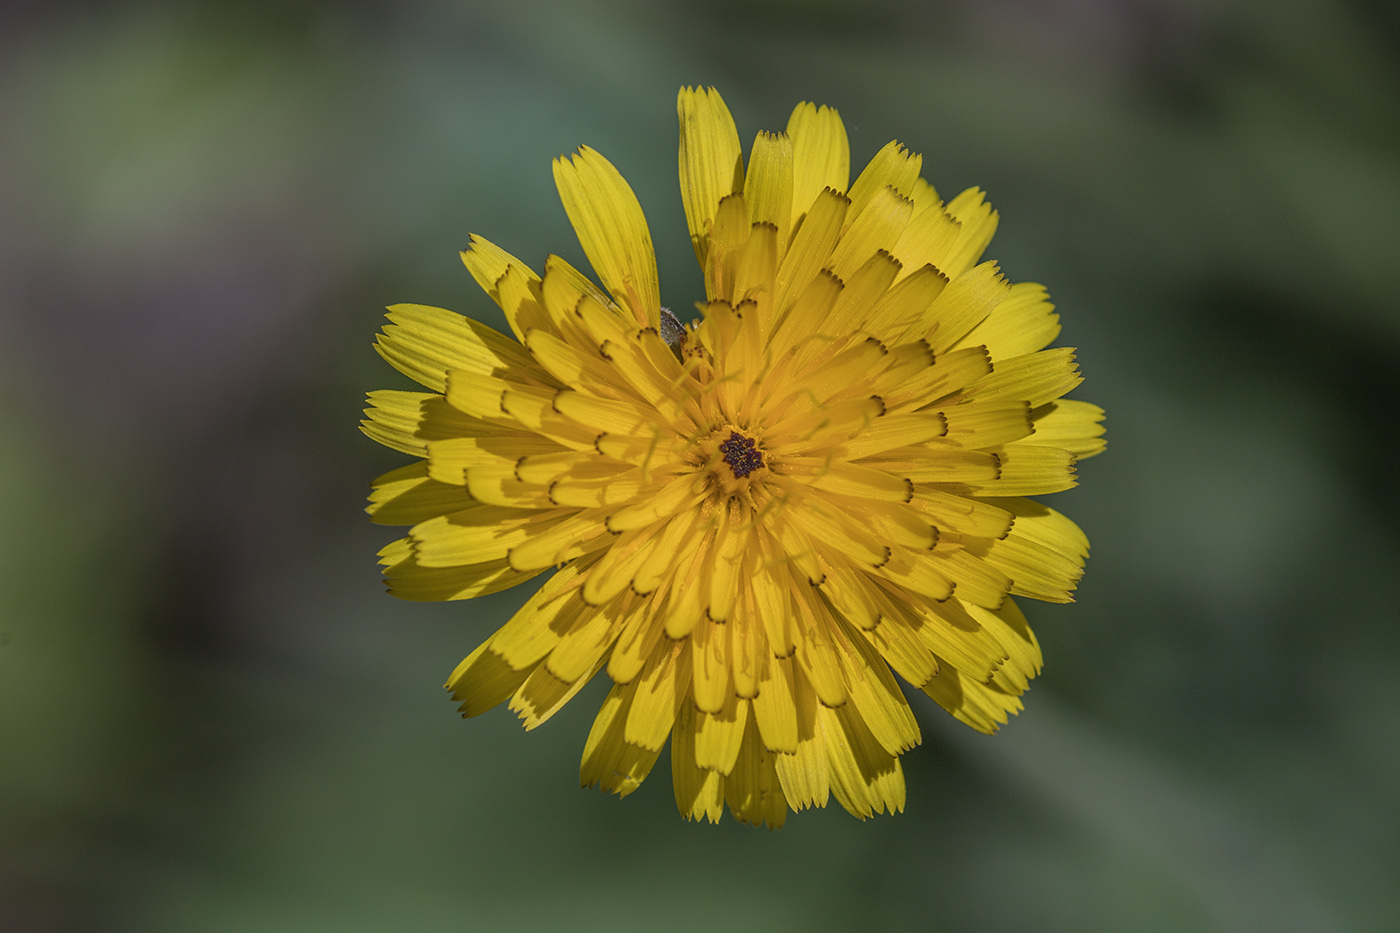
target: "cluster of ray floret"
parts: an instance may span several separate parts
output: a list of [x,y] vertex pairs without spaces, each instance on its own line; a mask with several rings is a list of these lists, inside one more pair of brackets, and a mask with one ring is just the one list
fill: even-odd
[[447,683],[468,717],[507,701],[531,729],[547,720],[600,670],[613,682],[584,746],[582,781],[626,796],[645,779],[669,738],[675,799],[687,818],[718,820],[726,804],[740,821],[779,827],[787,812],[836,800],[857,816],[903,809],[906,791],[899,758],[921,735],[894,673],[985,733],[1005,722],[1041,665],[1040,647],[1010,595],[1068,602],[1082,570],[1088,541],[1069,519],[1029,498],[1074,486],[1075,461],[1103,449],[1100,408],[1061,397],[1081,382],[1070,350],[1045,348],[1059,332],[1058,318],[1039,284],[1009,284],[983,255],[998,218],[976,189],[944,203],[920,175],[921,157],[892,142],[851,183],[846,135],[835,110],[798,105],[783,134],[758,133],[745,162],[732,118],[714,90],[684,89],[679,97],[681,193],[707,296],[678,340],[664,340],[653,242],[636,197],[613,165],[588,147],[555,162],[555,178],[567,212],[602,287],[556,256],[539,273],[480,237],[462,255],[468,270],[503,311],[513,338],[449,311],[414,305],[392,307],[377,350],[427,390],[372,392],[365,431],[417,460],[377,480],[369,509],[375,521],[413,527],[380,553],[390,593],[411,600],[460,599],[495,592],[555,570],[515,616],[460,664]]

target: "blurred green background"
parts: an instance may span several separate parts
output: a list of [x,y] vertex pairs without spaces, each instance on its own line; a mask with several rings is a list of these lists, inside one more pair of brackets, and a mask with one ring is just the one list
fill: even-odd
[[[3,931],[760,930],[1393,931],[1400,903],[1400,500],[1396,490],[1400,267],[1400,13],[1381,0],[1067,0],[660,2],[9,3],[0,8],[0,918]],[[675,90],[685,82],[719,86],[748,141],[807,98],[841,109],[858,166],[892,137],[925,154],[925,173],[946,196],[980,184],[1003,215],[991,252],[1012,279],[1047,283],[1088,380],[1077,394],[1109,409],[1109,453],[1081,466],[1082,487],[1053,500],[1087,529],[1095,549],[1075,606],[1026,605],[1048,659],[1023,714],[994,739],[961,728],[915,692],[926,741],[906,758],[908,812],[861,824],[836,807],[795,815],[780,833],[680,821],[665,765],[626,802],[577,788],[577,764],[601,685],[529,736],[505,710],[462,723],[439,684],[527,595],[516,591],[466,604],[403,604],[382,594],[373,553],[393,535],[363,517],[367,480],[403,460],[355,431],[364,391],[406,384],[370,350],[385,304],[412,300],[503,322],[455,256],[473,231],[536,263],[552,251],[585,263],[551,185],[550,158],[588,142],[619,165],[649,214],[668,306],[685,308],[702,293],[677,196]]]

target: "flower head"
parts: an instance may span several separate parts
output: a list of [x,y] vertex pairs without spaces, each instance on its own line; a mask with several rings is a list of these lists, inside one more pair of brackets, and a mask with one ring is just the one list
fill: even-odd
[[707,297],[688,326],[662,307],[651,238],[639,202],[614,166],[588,147],[553,164],[562,202],[603,288],[556,256],[545,259],[543,274],[477,236],[461,258],[505,315],[515,339],[444,309],[395,305],[376,349],[428,392],[371,392],[366,433],[419,459],[376,480],[369,511],[376,522],[414,526],[380,553],[390,593],[411,600],[460,599],[495,592],[555,570],[518,613],[460,664],[447,683],[466,717],[508,701],[530,729],[546,721],[600,670],[614,683],[584,745],[581,780],[625,796],[645,780],[669,736],[675,799],[686,818],[718,820],[726,803],[738,820],[778,827],[788,812],[836,799],[857,817],[905,806],[900,756],[921,738],[895,673],[972,727],[990,733],[1005,721],[1041,664],[1040,647],[1010,595],[1069,602],[1087,554],[1087,540],[1071,520],[1027,497],[1073,487],[1075,460],[1103,449],[1100,408],[1061,397],[1081,382],[1070,350],[1047,349],[1060,325],[1041,285],[1008,283],[983,255],[998,219],[977,189],[944,203],[920,174],[921,158],[892,141],[850,182],[847,136],[835,110],[799,104],[782,134],[758,133],[745,165],[735,125],[717,91],[685,88],[679,93],[681,194]]

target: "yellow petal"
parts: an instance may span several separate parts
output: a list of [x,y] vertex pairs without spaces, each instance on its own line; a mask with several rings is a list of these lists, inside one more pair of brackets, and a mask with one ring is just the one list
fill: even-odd
[[934,525],[944,531],[985,538],[997,538],[1005,535],[1012,526],[1013,515],[1002,502],[986,502],[926,487],[919,487],[909,505],[929,518]]
[[578,451],[567,451],[554,441],[538,435],[514,432],[491,435],[459,436],[427,442],[428,472],[435,480],[460,486],[466,483],[466,471],[472,467],[495,463],[507,463],[514,466],[523,458],[539,459],[557,456],[578,457]]
[[932,653],[903,621],[892,617],[881,618],[880,624],[869,630],[862,630],[862,635],[868,639],[894,671],[915,687],[921,687],[938,672],[937,661]]
[[696,712],[695,759],[697,766],[727,775],[732,771],[737,760],[749,719],[750,701],[739,698],[731,694],[719,712]]
[[581,546],[590,541],[600,542],[600,547],[611,540],[599,516],[584,511],[570,518],[557,521],[537,531],[519,545],[512,547],[508,555],[512,567],[524,571],[545,569],[587,551]]
[[635,684],[615,684],[605,699],[591,729],[583,752],[580,770],[581,785],[585,787],[598,786],[623,798],[639,787],[652,768],[659,754],[659,748],[647,749],[625,740],[624,726],[634,705]]
[[918,642],[937,656],[936,668],[948,661],[967,674],[986,681],[1007,658],[1008,652],[995,635],[980,624],[961,600],[953,598],[940,601],[924,597],[900,595],[886,584],[877,593],[882,599],[882,617],[886,620],[893,620],[908,630]]
[[568,158],[560,157],[554,161],[554,176],[566,212],[595,271],[611,294],[642,326],[659,327],[659,290],[653,245],[644,215],[635,195],[615,167],[597,152],[585,146]]
[[526,343],[532,355],[561,386],[571,386],[584,389],[592,393],[613,395],[625,390],[616,374],[600,356],[583,351],[551,332],[531,328],[526,334]]
[[[785,391],[793,373],[805,369],[814,357],[824,354],[836,343],[848,344],[850,335],[845,338],[837,338],[813,332],[814,323],[825,320],[845,285],[830,271],[822,270],[811,282],[776,328],[770,343],[770,358],[778,360],[764,379],[765,393]],[[783,406],[776,406],[772,411],[783,411]]]
[[941,205],[941,201],[935,187],[923,177],[919,177],[915,181],[911,190],[905,192],[915,203],[915,217],[933,208]]
[[1013,527],[1013,532],[1004,539],[993,541],[986,546],[984,559],[1014,580],[1010,593],[1050,602],[1065,603],[1073,601],[1072,594],[1083,574],[1082,558],[1062,553],[1016,533]]
[[672,730],[680,704],[688,701],[686,693],[689,683],[689,673],[686,667],[688,655],[679,644],[663,644],[654,651],[636,685],[632,708],[627,718],[624,736],[628,743],[659,752]]
[[[546,262],[546,270],[541,286],[541,299],[547,323],[540,330],[554,333],[576,349],[597,350],[597,345],[584,330],[577,312],[582,302],[586,299],[610,310],[619,317],[624,317],[611,298],[599,289],[585,276],[559,257],[551,255]],[[527,340],[528,334],[521,340]]]
[[1028,438],[1033,430],[1029,403],[1019,400],[997,399],[986,401],[978,400],[941,409],[948,423],[948,439],[966,446],[983,448],[992,447]]
[[1005,511],[1014,517],[1014,525],[1010,526],[1017,534],[1058,552],[1083,558],[1089,554],[1089,541],[1083,531],[1069,518],[1037,501],[1021,498],[996,499],[986,505]]
[[841,636],[835,639],[847,675],[851,705],[865,723],[880,746],[891,755],[897,755],[918,745],[921,739],[920,731],[908,704],[891,674],[889,668],[870,644],[848,626],[842,625]]
[[893,549],[889,560],[877,570],[879,575],[903,588],[936,600],[943,600],[952,595],[954,584],[928,556],[902,548]]
[[771,223],[776,229],[779,254],[786,251],[792,221],[793,183],[794,168],[792,139],[785,133],[774,134],[759,132],[753,144],[743,190],[753,223]]
[[1082,379],[1075,364],[1074,350],[1070,348],[1055,348],[1008,359],[994,361],[993,371],[968,387],[967,396],[981,399],[1004,398],[1028,401],[1032,408],[1037,408],[1058,398],[1080,384]]
[[787,134],[792,140],[794,173],[792,207],[793,224],[812,207],[813,203],[825,188],[844,193],[849,185],[849,147],[843,123],[835,110],[824,105],[820,108],[804,101],[793,110],[787,125]]
[[637,323],[624,314],[618,314],[614,307],[599,302],[589,296],[583,296],[575,309],[574,314],[587,336],[584,346],[589,350],[596,350],[603,357],[602,348],[609,343],[624,345],[629,344],[637,332]]
[[732,117],[719,93],[712,88],[685,88],[679,92],[677,104],[680,126],[679,170],[682,199],[695,253],[702,267],[706,266],[709,238],[717,206],[722,198],[743,188],[743,168],[740,141]]
[[691,631],[689,641],[691,661],[692,691],[695,705],[699,711],[717,713],[723,710],[734,696],[732,672],[729,660],[729,628],[722,624],[718,624],[707,618],[702,618]]
[[985,200],[984,194],[978,188],[971,188],[961,193],[947,205],[947,212],[959,222],[959,237],[945,259],[944,270],[950,277],[954,277],[973,267],[989,244],[997,228],[998,215]]
[[938,542],[938,532],[920,511],[910,506],[907,500],[894,502],[826,495],[826,499],[852,521],[868,527],[876,537],[891,546],[901,546],[923,550],[932,549]]
[[970,491],[977,495],[988,496],[1029,496],[1064,491],[1077,485],[1074,454],[1058,448],[1040,447],[1018,443],[1005,446],[994,452],[1000,468],[996,479],[965,481]]
[[769,532],[760,528],[755,536],[758,542],[759,558],[751,563],[749,582],[757,611],[771,649],[775,656],[786,658],[790,656],[795,647],[797,634],[795,630],[789,590],[789,571],[779,556],[781,549]]
[[1074,453],[1080,460],[1101,453],[1107,447],[1103,437],[1105,429],[1102,423],[1105,414],[1101,407],[1086,402],[1061,398],[1032,411],[1035,433],[1022,442],[1029,444],[1059,447]]
[[985,345],[992,358],[998,360],[1022,355],[1043,349],[1052,342],[1061,330],[1059,319],[1044,287],[1034,283],[1015,283],[986,318],[954,345],[961,346]]
[[696,532],[681,541],[674,555],[673,571],[670,575],[670,592],[669,609],[665,618],[665,629],[667,636],[674,640],[680,640],[691,634],[704,619],[704,603],[702,597],[707,582],[705,578],[714,533],[712,528],[705,528],[705,520],[696,518]]
[[418,433],[422,418],[422,404],[427,400],[435,397],[431,393],[409,392],[398,390],[378,390],[368,394],[366,400],[371,406],[363,410],[367,418],[361,421],[361,430],[372,439],[401,452],[421,457],[426,455],[426,442]]
[[582,462],[547,485],[547,497],[552,504],[567,507],[605,509],[633,503],[651,491],[652,485],[643,481],[639,471],[624,464],[615,464],[599,459]]
[[930,264],[946,277],[951,279],[949,255],[958,240],[961,230],[960,224],[937,203],[927,205],[921,210],[917,201],[914,215],[891,251],[909,273]]
[[935,439],[922,446],[895,448],[885,451],[868,461],[869,466],[876,467],[918,485],[922,483],[986,483],[995,480],[1000,474],[998,455],[988,451],[963,449],[949,443],[940,443],[940,439]]
[[855,343],[830,355],[824,352],[816,356],[804,375],[797,379],[787,380],[782,388],[787,394],[773,407],[780,411],[794,396],[808,392],[817,403],[823,403],[839,392],[850,392],[878,369],[888,351],[879,341],[873,338],[860,339],[858,334]]
[[[781,325],[794,304],[812,286],[820,271],[826,266],[839,239],[850,201],[843,195],[836,192],[818,190],[800,226],[796,229],[792,243],[778,272],[775,302],[775,321]],[[793,315],[798,327],[811,327],[810,318]]]
[[[638,569],[631,585],[639,594],[651,593],[664,582],[672,570],[682,542],[693,527],[699,517],[696,510],[686,510],[665,521],[665,528],[659,540]],[[630,506],[609,518],[609,523],[622,513],[638,506]]]
[[834,459],[809,481],[811,487],[844,496],[890,502],[907,502],[912,493],[912,487],[907,479],[878,468]]
[[908,412],[888,414],[873,420],[867,429],[844,443],[846,454],[851,459],[870,457],[897,447],[915,446],[947,434],[947,420],[941,412]]
[[587,276],[561,257],[551,254],[546,258],[544,275],[541,284],[542,296],[552,317],[557,317],[567,311],[573,311],[581,298],[586,296],[605,306],[611,306],[611,298],[594,284]]
[[528,539],[532,533],[561,519],[561,513],[542,513],[473,502],[468,506],[449,515],[440,515],[416,525],[410,533],[419,563],[426,567],[458,566],[505,558],[511,547]]
[[498,592],[526,581],[539,574],[544,569],[521,570],[513,569],[505,559],[457,567],[424,567],[410,555],[385,566],[384,576],[389,594],[398,598],[413,601],[434,601],[466,599]]
[[518,509],[550,510],[558,504],[550,498],[548,487],[520,482],[515,472],[515,465],[507,461],[496,460],[472,465],[466,469],[466,483],[469,494],[479,502]]
[[[933,302],[948,285],[948,279],[933,265],[925,265],[908,276],[904,275],[905,270],[900,266],[895,283],[868,311],[861,328],[890,344],[898,341],[925,315]],[[901,262],[896,258],[891,258],[895,263]]]
[[800,456],[843,444],[848,450],[853,436],[863,437],[870,432],[871,425],[883,415],[884,407],[879,397],[870,396],[823,404],[818,403],[814,396],[803,395],[794,400],[781,417],[772,424],[765,433],[765,450],[774,453],[788,453]]
[[723,198],[716,209],[704,271],[707,295],[711,301],[724,301],[731,304],[735,302],[734,288],[740,255],[750,237],[752,228],[745,196],[740,192]]
[[995,564],[974,553],[969,547],[948,551],[940,549],[930,553],[926,559],[936,561],[941,572],[954,582],[958,598],[964,602],[990,608],[997,608],[1002,604],[1013,583],[1012,579]]
[[367,436],[394,449],[420,457],[426,456],[428,442],[436,439],[462,436],[468,434],[487,435],[505,433],[510,429],[471,417],[450,406],[442,396],[431,393],[411,392],[395,390],[378,390],[368,394],[367,399],[371,407],[365,410],[367,418],[361,422],[361,429]]
[[544,667],[560,681],[571,684],[599,668],[607,652],[619,633],[627,615],[624,600],[623,604],[600,608],[591,606],[578,611],[570,626],[546,658]]
[[835,623],[824,603],[817,595],[814,587],[795,582],[792,591],[804,631],[794,655],[799,670],[812,685],[823,706],[833,708],[842,706],[848,699],[847,688],[837,653],[833,645]]
[[496,298],[518,339],[523,342],[523,335],[533,328],[547,328],[551,323],[549,316],[543,307],[541,281],[530,271],[511,264],[496,282]]
[[[586,451],[552,449],[544,444],[534,445],[522,442],[520,451],[512,463],[516,477],[524,483],[546,485],[563,476],[571,475],[571,471],[607,469],[610,475],[626,468],[622,465],[600,463],[597,456]],[[429,451],[435,451],[439,445],[444,445],[451,442],[434,442]],[[506,460],[505,456],[489,458],[493,460]],[[477,439],[470,438],[462,440],[473,441]],[[491,449],[500,449],[493,444]],[[480,462],[490,462],[484,458]]]
[[828,559],[823,562],[826,572],[826,578],[819,589],[833,610],[833,614],[862,629],[874,628],[879,623],[881,615],[878,603],[873,599],[867,575],[857,566],[847,561],[838,559]]
[[[600,347],[604,359],[615,375],[614,381],[624,387],[618,394],[644,400],[659,413],[661,422],[671,429],[656,435],[673,441],[704,419],[694,396],[679,386],[685,376],[674,367],[676,361],[654,331],[646,330],[631,335],[621,342],[608,341]],[[658,367],[657,350],[662,350],[672,366]]]
[[[771,651],[761,625],[754,624],[757,618],[757,608],[750,589],[746,586],[738,595],[735,619],[745,620],[730,626],[730,655],[734,678],[734,687],[736,695],[743,699],[752,700],[757,696],[767,663],[771,657]],[[744,559],[745,580],[751,573],[751,560]]]
[[688,703],[681,703],[671,744],[673,786],[678,809],[686,819],[698,821],[703,817],[716,824],[723,812],[723,776],[717,771],[700,768],[696,763],[695,750],[695,729],[700,714]]
[[653,548],[662,528],[654,525],[629,531],[619,535],[590,572],[583,588],[583,598],[593,605],[601,605],[611,600],[629,586],[638,570]]
[[862,819],[881,812],[902,812],[905,801],[905,784],[898,758],[887,753],[879,744],[858,714],[847,706],[839,709],[819,709],[818,714],[822,722],[830,773],[831,789],[840,804],[852,814]]
[[420,305],[400,304],[389,307],[389,322],[375,344],[380,355],[406,375],[439,393],[446,387],[446,374],[449,369],[465,369],[489,374],[498,370],[524,370],[533,368],[531,360],[518,344],[483,324],[446,310]]
[[455,370],[448,373],[446,396],[448,403],[466,415],[505,426],[516,431],[538,425],[538,415],[531,417],[520,423],[515,423],[503,406],[503,396],[508,387],[514,386],[518,391],[534,396],[541,411],[550,406],[557,390],[546,390],[509,382],[496,376],[465,370]]
[[633,434],[642,429],[649,414],[644,407],[631,400],[619,401],[604,399],[585,392],[566,389],[558,392],[557,396],[551,394],[550,403],[554,410],[592,431],[621,434]]
[[839,555],[862,568],[871,569],[881,566],[889,559],[890,549],[867,529],[848,519],[837,510],[814,497],[793,511],[789,519],[805,532],[810,539],[818,543],[824,554]]
[[[986,350],[980,346],[955,350],[939,354],[932,364],[919,370],[899,383],[887,385],[881,379],[876,386],[889,411],[921,407],[969,385],[992,371],[992,365]],[[917,355],[911,355],[910,364],[917,362]],[[905,346],[918,348],[918,343]]]
[[798,722],[793,680],[792,659],[785,658],[770,658],[765,667],[758,694],[752,701],[755,724],[762,742],[767,749],[774,752],[796,753],[798,744]]
[[452,699],[460,704],[459,709],[464,718],[478,716],[509,698],[531,674],[531,669],[516,671],[490,649],[490,639],[460,663],[448,679],[445,687],[452,691]]
[[691,508],[705,493],[695,491],[695,480],[693,475],[680,475],[670,480],[652,495],[644,500],[617,510],[607,518],[607,526],[610,531],[617,533],[652,524]]
[[529,280],[539,283],[539,278],[530,269],[528,265],[484,238],[471,234],[469,238],[469,247],[460,254],[462,261],[482,289],[506,312],[507,318],[518,339],[523,339],[524,328],[518,328],[513,318],[514,306],[507,308],[508,302],[502,302],[498,284],[509,268],[515,267]]
[[1017,695],[996,684],[984,684],[965,676],[949,664],[940,664],[939,673],[920,688],[959,720],[979,731],[990,734],[1006,723],[1009,714],[1016,714],[1023,706]]
[[874,330],[871,319],[872,311],[881,301],[894,281],[901,267],[886,251],[879,250],[854,272],[849,281],[845,282],[842,293],[826,319],[820,327],[821,332],[837,335],[857,330]]
[[[781,241],[776,226],[767,222],[755,222],[752,227],[749,239],[738,258],[734,271],[734,296],[742,304],[750,300],[755,304],[758,320],[758,350],[766,343],[773,328],[775,283]],[[743,369],[753,364],[743,360],[735,360],[735,369]]]
[[540,665],[510,699],[509,708],[521,718],[527,731],[533,730],[548,720],[583,688],[597,671],[596,667],[574,682],[562,681],[549,672],[544,665]]
[[908,198],[919,176],[922,160],[921,156],[908,150],[896,141],[890,141],[878,152],[851,186],[849,193],[852,204],[851,216],[856,217],[882,188],[889,187],[902,196]]
[[1001,276],[995,263],[989,262],[951,278],[949,285],[941,292],[909,335],[910,339],[921,337],[927,339],[937,355],[953,347],[978,324],[1007,296],[1010,286]]
[[563,635],[579,623],[580,617],[591,609],[573,593],[582,571],[579,561],[557,572],[491,638],[491,649],[513,668],[519,670],[532,669],[558,645]]
[[[799,505],[793,505],[787,511],[774,515],[776,527],[770,530],[779,545],[768,559],[776,569],[781,564],[792,569],[792,573],[778,574],[779,581],[790,585],[792,593],[801,586],[786,579],[791,576],[792,581],[805,581],[814,585],[820,584],[824,576],[814,545],[805,532],[786,517],[794,514]],[[775,644],[781,643],[775,638]]]
[[724,785],[725,800],[736,819],[754,826],[768,825],[770,829],[780,828],[785,821],[788,805],[775,769],[774,755],[765,748],[759,738],[756,725],[750,717],[735,765],[725,778]]
[[621,631],[609,655],[606,670],[611,679],[620,683],[628,683],[639,677],[661,642],[666,601],[665,594],[643,601],[642,605],[625,620]]
[[751,526],[748,515],[737,500],[731,500],[728,517],[724,519],[722,510],[717,522],[716,537],[710,560],[710,573],[706,612],[714,622],[725,622],[731,618],[742,575],[742,558],[748,549],[751,536]]
[[460,510],[468,506],[470,500],[462,486],[438,482],[427,477],[427,463],[418,461],[385,474],[374,481],[367,509],[371,520],[377,524],[394,525],[416,524],[435,516]]
[[973,606],[966,607],[969,614],[1001,643],[1009,658],[995,672],[993,683],[1008,693],[1018,696],[1026,690],[1030,680],[1040,672],[1042,664],[1041,648],[1024,615],[1013,599],[1008,599],[998,610],[990,610]]
[[847,216],[847,227],[833,252],[829,266],[838,277],[846,281],[862,265],[880,250],[889,253],[895,246],[912,216],[913,204],[891,187],[887,186],[876,191],[858,215],[854,213],[854,204]]
[[799,810],[809,807],[825,807],[829,796],[829,767],[821,708],[812,686],[798,670],[792,669],[798,735],[796,752],[778,754],[775,760],[775,768],[785,795],[792,807]]

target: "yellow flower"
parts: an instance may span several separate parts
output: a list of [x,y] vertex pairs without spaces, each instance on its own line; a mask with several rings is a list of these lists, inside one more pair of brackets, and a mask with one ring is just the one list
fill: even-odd
[[625,796],[642,783],[669,737],[674,791],[682,815],[718,821],[726,803],[739,821],[780,827],[788,810],[825,805],[830,794],[857,817],[904,809],[905,787],[899,756],[920,742],[919,728],[891,669],[976,730],[995,732],[1041,667],[1041,650],[1010,594],[1066,603],[1081,574],[1088,541],[1070,520],[1027,497],[1073,487],[1075,459],[1102,451],[1101,408],[1061,397],[1081,382],[1069,349],[1043,350],[1060,328],[1041,285],[1006,283],[992,262],[978,264],[998,217],[975,188],[944,204],[920,174],[921,158],[893,141],[850,184],[847,136],[835,110],[799,104],[782,134],[758,133],[744,171],[739,135],[718,92],[686,88],[679,93],[681,197],[708,293],[688,327],[661,306],[651,235],[636,197],[612,164],[588,147],[553,164],[561,199],[603,289],[560,258],[546,258],[543,274],[477,236],[461,258],[505,314],[516,340],[447,310],[395,305],[376,349],[429,392],[374,391],[363,429],[376,440],[421,459],[376,480],[369,511],[376,522],[414,526],[381,552],[390,593],[409,600],[461,599],[498,591],[558,568],[516,615],[459,665],[447,684],[467,717],[508,701],[530,730],[547,720],[600,670],[614,682],[584,746],[581,780]]

